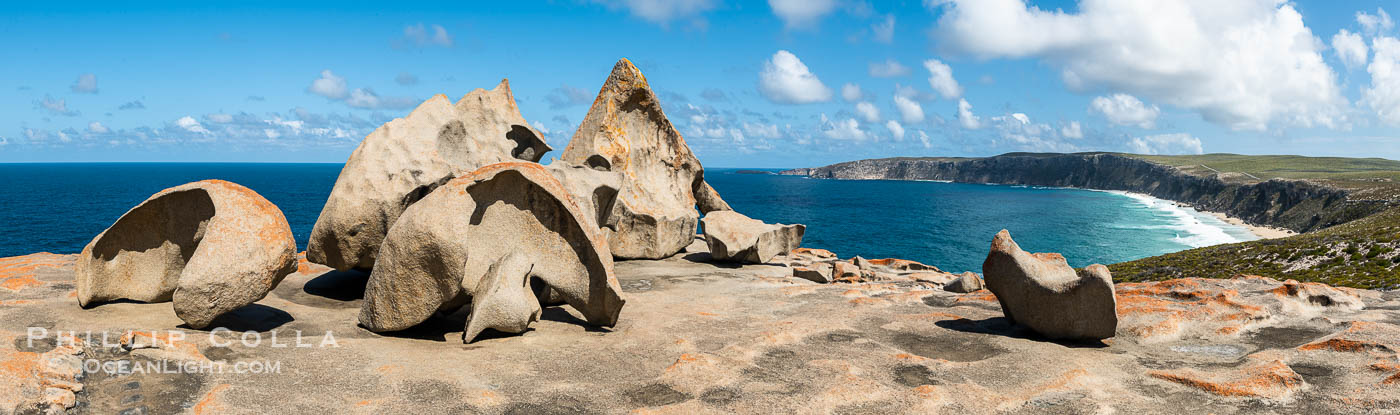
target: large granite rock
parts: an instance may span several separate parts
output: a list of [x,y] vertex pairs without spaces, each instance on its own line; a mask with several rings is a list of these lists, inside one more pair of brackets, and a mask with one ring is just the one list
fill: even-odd
[[616,218],[614,208],[622,178],[620,173],[600,169],[596,169],[561,161],[556,161],[545,167],[562,185],[578,206],[585,209],[585,216],[595,227],[606,228],[608,232],[616,229]]
[[1088,266],[1081,272],[1076,272],[1061,255],[1053,253],[1029,253],[1022,250],[1012,239],[1008,231],[1002,230],[995,237],[988,256],[983,265],[985,285],[996,297],[1006,318],[1052,339],[1102,339],[1114,336],[1117,327],[1116,302],[1113,283],[1107,267],[1096,264]]
[[702,212],[729,210],[728,206],[704,180],[701,164],[663,112],[658,100],[640,71],[627,60],[623,59],[616,64],[578,130],[560,158],[569,163],[622,173],[622,183],[614,213],[617,221],[615,232],[609,230],[608,241],[613,255],[620,258],[664,258],[679,252],[694,239],[698,219],[697,204]]
[[503,80],[494,90],[475,89],[453,105],[445,95],[436,95],[421,104],[407,116],[384,124],[367,136],[348,159],[313,229],[307,251],[307,260],[342,270],[354,268],[368,269],[373,267],[379,247],[389,227],[406,208],[452,178],[492,163],[517,160],[537,161],[550,148],[521,115],[516,105],[507,81]]
[[805,225],[767,224],[761,221],[752,219],[733,210],[711,212],[703,217],[704,235],[713,259],[723,261],[754,263],[767,263],[779,254],[787,253],[799,247],[805,230]]
[[429,318],[434,312],[454,310],[469,303],[473,306],[462,341],[469,342],[484,328],[518,333],[539,316],[539,298],[528,288],[534,279],[541,282],[595,325],[613,326],[624,303],[613,270],[613,261],[600,230],[587,219],[588,211],[574,203],[561,183],[539,164],[516,162],[493,164],[452,180],[407,209],[390,229],[382,247],[380,257],[367,284],[359,321],[364,327],[377,332],[404,330]]
[[77,298],[81,306],[122,299],[144,302],[172,301],[176,316],[195,329],[206,327],[218,316],[260,300],[286,276],[297,269],[296,244],[284,215],[276,206],[248,188],[223,180],[206,180],[165,189],[130,210],[84,247],[75,264]]

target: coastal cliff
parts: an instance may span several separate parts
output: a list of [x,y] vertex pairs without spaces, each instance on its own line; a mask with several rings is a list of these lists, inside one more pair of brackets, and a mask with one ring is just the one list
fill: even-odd
[[1324,228],[1366,217],[1387,209],[1386,201],[1351,200],[1347,190],[1303,180],[1275,179],[1250,183],[1227,181],[1216,175],[1190,174],[1175,167],[1115,153],[1076,153],[1072,154],[1010,153],[986,158],[894,158],[859,160],[821,167],[786,170],[779,174],[837,179],[942,180],[951,182],[1084,188],[1135,192],[1191,205],[1201,210],[1225,213],[1253,224],[1286,228],[1300,233]]

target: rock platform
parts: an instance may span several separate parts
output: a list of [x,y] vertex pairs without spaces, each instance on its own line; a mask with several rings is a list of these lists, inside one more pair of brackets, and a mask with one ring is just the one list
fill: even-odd
[[[71,404],[73,413],[118,413],[143,407],[146,413],[407,413],[1084,413],[1400,413],[1400,294],[1287,282],[1251,276],[1116,285],[1119,322],[1116,337],[1089,343],[1054,342],[1007,322],[990,292],[952,293],[915,279],[819,284],[793,277],[790,266],[713,264],[702,239],[666,260],[617,261],[615,270],[627,303],[613,329],[590,327],[576,310],[549,306],[524,335],[484,335],[471,344],[460,343],[466,312],[434,318],[411,330],[380,336],[356,325],[366,274],[336,271],[305,261],[263,300],[218,318],[214,331],[187,328],[164,304],[111,303],[84,310],[76,305],[72,255],[40,254],[0,259],[0,413],[35,411]],[[223,373],[109,373],[99,370],[74,376],[71,358],[86,362],[226,364]],[[277,365],[277,373],[232,373],[237,362],[247,369]],[[59,331],[77,331],[78,348],[64,347]],[[37,328],[48,332],[32,343],[27,336]],[[336,347],[321,347],[329,331]],[[242,340],[261,338],[255,347]]]

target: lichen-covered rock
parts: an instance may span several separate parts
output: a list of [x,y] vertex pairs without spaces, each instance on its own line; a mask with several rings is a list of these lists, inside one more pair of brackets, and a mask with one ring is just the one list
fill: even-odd
[[1102,339],[1114,336],[1117,324],[1116,303],[1113,282],[1106,267],[1094,263],[1078,274],[1061,255],[1052,253],[1029,253],[1022,250],[1011,238],[1008,231],[1002,230],[995,237],[983,266],[986,287],[996,296],[1007,319],[1054,339]]
[[78,303],[83,306],[120,299],[148,302],[172,301],[177,316],[194,328],[204,328],[218,316],[260,300],[287,275],[296,270],[296,245],[285,217],[277,207],[250,189],[223,180],[206,180],[165,189],[130,210],[86,246],[76,261],[75,270]]
[[565,189],[544,167],[533,163],[514,162],[489,165],[449,182],[405,210],[386,235],[379,259],[367,284],[359,321],[365,327],[376,332],[404,330],[429,318],[434,312],[454,310],[466,304],[473,304],[463,341],[468,342],[483,329],[492,328],[508,332],[519,331],[539,316],[538,300],[528,284],[537,279],[583,315],[590,324],[613,326],[624,303],[613,270],[612,257],[600,232],[586,217],[588,211],[575,204]]
[[372,268],[380,245],[388,229],[406,208],[448,180],[489,164],[517,160],[537,161],[550,148],[520,114],[507,81],[503,80],[494,90],[475,89],[453,105],[445,95],[436,95],[421,104],[408,115],[384,124],[366,137],[348,159],[313,229],[307,250],[307,260],[341,270]]
[[616,231],[607,237],[611,251],[617,258],[665,258],[680,252],[694,239],[698,217],[696,206],[706,213],[730,208],[704,180],[702,167],[680,134],[666,117],[657,98],[640,71],[627,60],[622,58],[615,66],[561,158],[569,163],[622,173],[622,181],[614,214],[617,219]]
[[730,210],[712,212],[703,217],[704,235],[713,259],[720,261],[726,261],[752,263],[767,263],[778,255],[791,251],[799,247],[805,230],[805,225],[767,224],[761,221],[749,218],[737,212]]

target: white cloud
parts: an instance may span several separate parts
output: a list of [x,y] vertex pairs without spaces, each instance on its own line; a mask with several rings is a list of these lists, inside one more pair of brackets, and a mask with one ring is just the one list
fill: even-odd
[[91,73],[87,73],[80,76],[70,88],[73,92],[80,93],[97,93],[98,91],[97,81],[95,75]]
[[204,117],[208,120],[217,123],[229,123],[233,121],[233,116],[229,114],[219,113],[213,114],[208,114]]
[[868,71],[870,76],[880,78],[890,78],[907,76],[911,72],[909,68],[892,59],[888,59],[883,62],[871,62],[868,66]]
[[1377,14],[1373,15],[1363,12],[1357,12],[1355,16],[1356,21],[1365,29],[1368,34],[1375,34],[1388,31],[1394,28],[1394,23],[1389,15],[1382,8],[1377,8]]
[[925,67],[930,73],[928,81],[933,90],[937,92],[945,99],[960,98],[964,90],[953,77],[952,70],[949,66],[936,59],[929,59],[923,62]]
[[406,26],[403,30],[404,39],[408,42],[420,47],[427,46],[432,46],[453,47],[453,39],[442,25],[434,24],[426,27],[423,23],[417,23],[419,24]]
[[1359,67],[1366,64],[1368,57],[1368,49],[1362,38],[1359,34],[1349,32],[1345,29],[1341,29],[1338,33],[1333,36],[1331,40],[1331,44],[1340,60],[1348,67]]
[[871,123],[877,122],[880,118],[878,109],[872,104],[869,102],[863,101],[858,103],[857,103],[855,108],[858,116],[865,121]]
[[309,92],[329,99],[336,100],[345,99],[348,95],[348,88],[345,79],[336,75],[330,70],[322,70],[320,78],[314,80],[307,90]]
[[653,23],[664,25],[675,19],[690,18],[698,15],[715,7],[715,2],[711,0],[594,0],[595,2],[603,4],[612,9],[626,8],[634,16]]
[[841,89],[841,95],[843,99],[850,102],[859,100],[864,96],[859,86],[852,83],[845,83]]
[[545,135],[550,135],[552,131],[548,128],[540,121],[531,121],[531,126],[541,133]]
[[1030,124],[1030,119],[1026,114],[1022,113],[1011,113],[1010,117],[1024,125],[1026,124]]
[[746,135],[762,138],[777,138],[781,135],[776,124],[768,124],[744,122],[740,124],[743,130]]
[[999,144],[1012,149],[1023,151],[1037,151],[1070,152],[1079,150],[1077,145],[1064,141],[1055,136],[1055,129],[1049,124],[1032,122],[1029,116],[1023,113],[1012,113],[1007,115],[991,117],[991,125],[995,130],[996,135],[994,145]]
[[921,143],[924,148],[932,148],[930,138],[927,133],[922,130],[916,130],[917,136]]
[[1076,121],[1072,121],[1061,127],[1061,135],[1064,137],[1074,139],[1079,139],[1084,137],[1082,128],[1080,122]]
[[856,120],[851,118],[835,121],[830,120],[823,112],[820,116],[820,128],[824,136],[831,139],[854,141],[864,141],[869,138],[868,134],[860,128],[860,123]]
[[886,128],[890,131],[895,140],[902,140],[905,135],[905,130],[902,125],[898,122],[894,120],[888,120],[885,124]]
[[1105,89],[1133,94],[1198,112],[1206,120],[1235,129],[1265,130],[1274,125],[1345,127],[1347,103],[1336,81],[1336,75],[1319,54],[1324,45],[1314,36],[1292,4],[1281,0],[1262,0],[1223,3],[1215,0],[1190,0],[1175,2],[1090,0],[1080,1],[1077,14],[1029,7],[1021,0],[951,0],[930,2],[945,8],[932,35],[946,48],[985,58],[1038,57],[1060,68],[1066,85],[1075,90]]
[[882,20],[877,22],[871,26],[871,30],[874,40],[881,43],[892,43],[894,34],[896,20],[894,14],[889,14]]
[[1129,151],[1140,154],[1156,155],[1161,154],[1165,155],[1182,154],[1203,154],[1203,148],[1200,140],[1186,133],[1172,133],[1133,138],[1128,144]]
[[895,95],[893,98],[894,104],[904,122],[912,124],[920,123],[924,120],[925,115],[919,103],[903,95]]
[[1375,110],[1380,121],[1391,126],[1400,126],[1400,39],[1393,37],[1379,37],[1373,39],[1372,46],[1375,55],[1367,69],[1371,78],[1371,85],[1362,91],[1361,103]]
[[210,132],[196,120],[190,116],[187,115],[175,121],[175,125],[189,132],[203,134],[209,134]]
[[787,29],[811,27],[825,15],[833,11],[837,5],[836,0],[769,0],[768,2],[774,13],[784,22]]
[[981,127],[980,117],[973,114],[972,109],[972,105],[965,99],[960,99],[958,104],[957,117],[963,128],[976,130]]
[[1132,125],[1147,129],[1155,128],[1155,121],[1160,114],[1160,110],[1156,105],[1148,106],[1135,97],[1122,93],[1109,96],[1102,96],[1094,98],[1090,105],[1090,112],[1101,114],[1111,122],[1120,125]]
[[70,116],[75,116],[79,114],[76,110],[71,110],[67,108],[65,99],[56,99],[46,94],[45,97],[35,103],[40,107],[55,115]]
[[88,124],[88,131],[95,134],[105,134],[110,132],[111,130],[100,122],[94,121]]
[[770,61],[765,62],[764,68],[760,74],[759,85],[760,92],[769,100],[780,103],[801,104],[830,101],[833,92],[818,79],[799,58],[785,50],[780,50],[774,54]]

